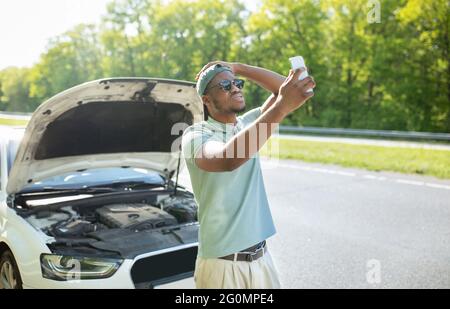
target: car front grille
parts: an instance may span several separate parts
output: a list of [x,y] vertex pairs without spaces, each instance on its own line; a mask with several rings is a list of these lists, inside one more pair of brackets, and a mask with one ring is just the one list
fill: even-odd
[[135,262],[131,269],[131,276],[136,288],[153,288],[158,285],[163,284],[193,276],[198,248],[195,246],[191,247],[164,253],[151,256],[140,259]]

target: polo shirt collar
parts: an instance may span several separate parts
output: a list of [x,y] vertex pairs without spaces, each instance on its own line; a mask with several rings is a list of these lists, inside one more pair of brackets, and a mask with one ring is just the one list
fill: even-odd
[[232,132],[237,130],[240,129],[241,125],[241,121],[239,117],[237,117],[237,121],[236,124],[228,123],[223,123],[218,121],[214,119],[210,116],[208,116],[208,118],[207,123],[213,127],[214,127],[214,129],[225,132]]

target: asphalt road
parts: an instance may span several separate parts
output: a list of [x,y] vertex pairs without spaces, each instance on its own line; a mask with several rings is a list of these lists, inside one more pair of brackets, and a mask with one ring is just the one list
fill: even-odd
[[[263,163],[263,173],[274,220],[278,233],[268,241],[269,247],[279,271],[284,288],[450,288],[450,182],[428,177],[385,172],[372,172],[335,166],[282,160],[273,164]],[[184,171],[182,178],[186,183],[187,175]]]
[[[282,161],[274,169],[263,169],[267,190],[278,232],[270,241],[270,246],[277,263],[285,288],[427,288],[450,287],[450,181],[440,181],[434,178],[410,176],[394,173],[380,173],[292,161]],[[378,269],[379,275],[373,274]]]

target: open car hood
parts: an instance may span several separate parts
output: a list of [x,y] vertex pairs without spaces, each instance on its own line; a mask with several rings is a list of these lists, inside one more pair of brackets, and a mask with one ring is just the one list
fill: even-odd
[[7,194],[19,193],[26,185],[60,174],[92,168],[128,166],[153,170],[170,177],[177,168],[181,142],[181,134],[186,127],[203,119],[203,104],[196,91],[194,83],[182,81],[145,78],[114,78],[89,82],[64,91],[41,104],[33,114],[26,129],[9,176]]

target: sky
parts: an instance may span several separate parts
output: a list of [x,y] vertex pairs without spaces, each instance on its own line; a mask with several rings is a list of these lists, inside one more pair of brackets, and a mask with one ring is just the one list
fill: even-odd
[[67,31],[80,23],[100,23],[102,15],[106,14],[106,4],[111,0],[0,0],[0,70],[9,66],[31,66],[38,61],[41,53],[44,52],[49,39]]
[[[78,24],[83,23],[92,23],[99,24],[102,16],[106,13],[106,4],[112,0],[0,0],[0,70],[9,66],[30,67],[38,61],[41,53],[45,52],[47,44],[49,39],[65,32],[69,30]],[[244,1],[249,8],[255,8],[257,0]]]

